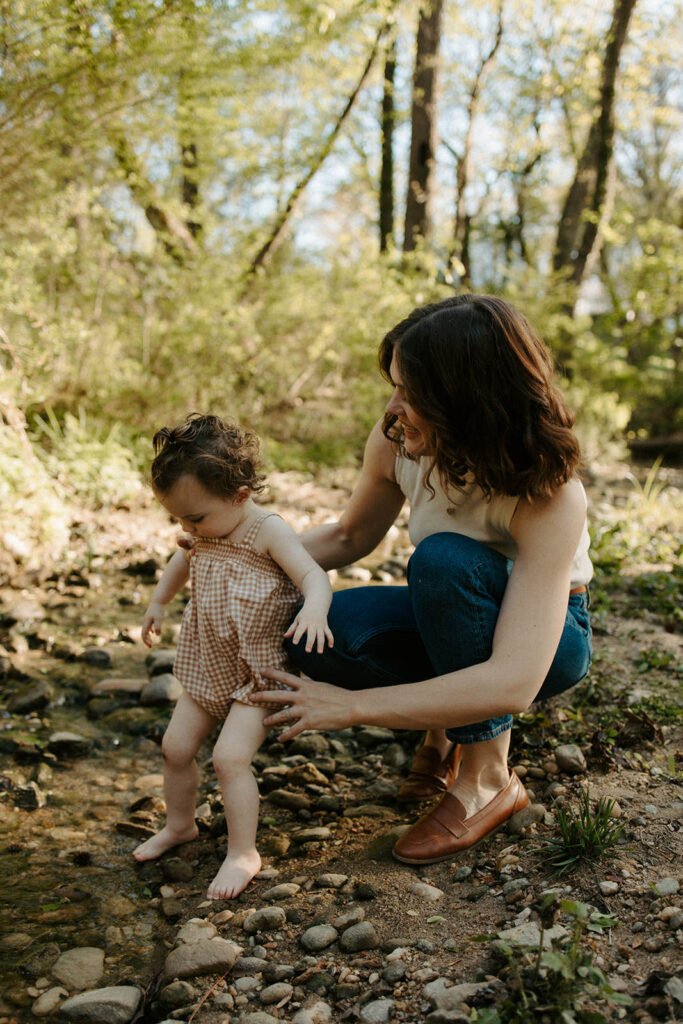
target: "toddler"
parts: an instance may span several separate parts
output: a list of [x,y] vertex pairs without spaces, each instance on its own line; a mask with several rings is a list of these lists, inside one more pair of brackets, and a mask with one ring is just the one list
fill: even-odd
[[251,769],[252,759],[268,732],[263,725],[265,706],[252,703],[251,694],[278,685],[262,679],[261,668],[285,668],[282,635],[297,643],[305,636],[305,650],[323,652],[325,641],[334,642],[326,620],[332,594],[326,574],[303,547],[293,530],[277,514],[263,511],[252,499],[263,487],[257,437],[212,415],[193,414],[177,427],[160,429],[153,438],[152,486],[157,499],[190,536],[179,541],[181,548],[172,556],[157,585],[142,623],[142,640],[151,647],[153,633],[160,635],[165,606],[190,577],[192,594],[183,616],[174,670],[183,687],[162,743],[167,820],[164,829],[134,849],[137,861],[155,859],[174,846],[194,839],[198,832],[194,816],[199,774],[195,758],[202,741],[222,722],[222,727],[213,751],[213,761],[222,792],[228,832],[227,856],[207,892],[211,900],[238,896],[260,869],[261,861],[255,845],[259,803],[258,788]]

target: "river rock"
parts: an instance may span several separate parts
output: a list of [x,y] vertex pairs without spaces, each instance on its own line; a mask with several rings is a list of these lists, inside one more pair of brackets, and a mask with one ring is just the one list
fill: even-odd
[[[527,921],[521,924],[498,933],[498,938],[505,942],[512,942],[525,947],[538,947],[540,942],[540,931],[538,925],[532,921]],[[544,949],[551,948],[553,941],[560,941],[568,935],[567,929],[560,925],[556,925],[544,931],[543,941]]]
[[266,797],[268,801],[278,806],[297,811],[302,809],[309,810],[312,805],[312,799],[305,794],[284,788],[277,788],[269,792]]
[[112,659],[110,653],[101,647],[93,646],[88,646],[78,655],[78,660],[95,667],[102,668],[111,668],[112,664]]
[[305,931],[301,937],[300,941],[302,946],[306,949],[312,952],[318,952],[328,947],[338,939],[339,934],[335,928],[328,924],[313,925]]
[[273,931],[283,927],[286,922],[286,918],[285,911],[280,907],[265,907],[249,915],[244,922],[243,929],[247,934],[254,934],[261,931]]
[[342,933],[340,940],[340,948],[345,952],[359,952],[364,950],[376,948],[379,944],[379,937],[372,922],[364,921],[350,927]]
[[579,746],[575,744],[563,744],[557,746],[554,751],[555,760],[560,771],[570,774],[580,774],[585,772],[587,767],[585,757]]
[[274,983],[268,986],[261,991],[259,998],[263,1005],[270,1005],[281,1002],[281,1000],[288,998],[293,994],[293,986],[285,981]]
[[424,900],[431,902],[438,900],[444,895],[443,891],[436,887],[423,882],[416,882],[410,886],[410,892]]
[[322,1000],[317,1000],[308,1006],[298,1011],[292,1019],[292,1024],[328,1024],[332,1019],[332,1010],[331,1006]]
[[341,874],[327,873],[317,877],[314,882],[315,887],[320,888],[330,888],[337,889],[345,885],[348,880],[348,876]]
[[394,847],[403,834],[409,830],[410,825],[401,825],[393,828],[386,832],[378,834],[369,844],[366,851],[367,856],[370,860],[377,861],[392,861],[392,851]]
[[143,688],[140,694],[140,701],[143,706],[155,706],[170,703],[176,703],[183,691],[182,685],[175,676],[169,673],[164,673],[153,676]]
[[47,680],[36,680],[21,687],[10,699],[7,706],[11,713],[22,715],[45,708],[54,695],[54,689]]
[[104,971],[104,950],[96,947],[79,947],[65,951],[57,960],[52,968],[52,975],[71,991],[78,991],[94,988],[100,980]]
[[31,1010],[32,1014],[37,1017],[48,1016],[53,1013],[59,1006],[61,1002],[70,993],[64,988],[57,986],[48,989],[41,994],[32,1005]]
[[674,896],[679,890],[679,884],[678,880],[672,877],[666,877],[655,883],[653,887],[658,896],[663,897]]
[[508,821],[507,831],[512,835],[516,835],[521,833],[532,824],[543,821],[546,813],[546,808],[542,803],[530,803],[512,815]]
[[433,1010],[450,1011],[457,1010],[474,998],[480,991],[488,986],[489,982],[453,984],[450,979],[440,977],[426,984],[423,989],[423,994],[428,1000]]
[[291,883],[281,883],[263,892],[262,897],[265,900],[279,900],[288,898],[293,896],[300,891],[301,886],[299,884],[290,882]]
[[45,796],[36,783],[32,781],[24,785],[18,785],[14,787],[11,792],[12,803],[17,807],[27,810],[35,810],[45,806],[46,801]]
[[319,733],[305,733],[295,738],[289,746],[289,753],[302,755],[308,758],[323,754],[327,754],[330,748],[328,740],[324,736]]
[[114,986],[81,993],[65,1001],[58,1011],[59,1018],[69,1024],[128,1024],[136,1014],[142,998],[142,991],[137,986]]
[[302,845],[311,842],[320,842],[328,840],[332,837],[332,833],[330,829],[324,826],[308,828],[292,834],[291,838],[295,844]]
[[387,1024],[392,1018],[393,1007],[394,1005],[393,1000],[386,998],[381,998],[367,1003],[361,1008],[359,1020],[364,1024]]
[[217,929],[214,924],[201,918],[192,918],[185,923],[178,932],[176,936],[176,945],[187,943],[192,943],[203,940],[210,939],[217,935]]
[[48,743],[48,750],[52,753],[60,760],[84,757],[90,753],[91,745],[91,741],[79,734],[70,732],[63,731],[54,733],[50,736]]
[[175,660],[175,649],[159,648],[148,653],[145,659],[145,666],[150,677],[166,673],[172,673]]
[[256,1012],[251,1012],[239,1018],[239,1024],[280,1024],[279,1019],[264,1011],[254,1011]]
[[332,920],[332,926],[341,932],[350,927],[363,921],[365,916],[365,910],[360,906],[356,905],[350,907]]
[[169,953],[166,959],[162,975],[162,982],[166,983],[176,978],[182,979],[214,973],[222,974],[231,969],[236,961],[238,947],[232,942],[219,938],[213,938],[183,944]]
[[160,990],[158,998],[165,1009],[177,1009],[181,1007],[190,1005],[195,999],[197,994],[195,987],[188,982],[178,980],[171,983]]

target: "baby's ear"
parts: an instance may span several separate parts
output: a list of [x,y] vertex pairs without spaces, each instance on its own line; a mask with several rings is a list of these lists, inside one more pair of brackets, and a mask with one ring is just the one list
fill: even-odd
[[236,505],[240,505],[244,503],[250,496],[251,492],[247,485],[241,485],[238,489],[233,500]]

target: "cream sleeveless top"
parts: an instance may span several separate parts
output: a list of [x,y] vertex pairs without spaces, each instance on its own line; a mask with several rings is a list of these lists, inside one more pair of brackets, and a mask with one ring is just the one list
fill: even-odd
[[[435,492],[434,497],[423,483],[430,459],[410,460],[398,454],[395,461],[395,475],[397,483],[410,504],[410,513],[408,526],[411,543],[415,546],[424,538],[438,532],[456,532],[486,544],[513,561],[518,550],[509,528],[519,497],[506,495],[494,495],[487,501],[480,488],[472,482],[461,491],[454,490],[450,496],[445,493],[435,471],[430,480]],[[585,520],[582,533],[573,561],[571,577],[571,588],[588,584],[593,574],[593,567],[588,552],[590,540]]]

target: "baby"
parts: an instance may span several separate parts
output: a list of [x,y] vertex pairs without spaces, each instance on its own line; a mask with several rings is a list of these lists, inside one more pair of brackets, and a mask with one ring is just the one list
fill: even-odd
[[170,848],[196,838],[195,807],[199,778],[195,757],[203,740],[222,722],[212,759],[222,791],[228,834],[227,856],[208,890],[209,899],[235,898],[260,870],[261,861],[255,845],[260,797],[250,762],[269,731],[262,725],[266,707],[251,702],[253,692],[274,688],[260,673],[265,667],[284,669],[283,635],[297,643],[305,636],[306,651],[323,651],[325,643],[334,644],[326,619],[333,594],[326,574],[303,547],[293,530],[276,514],[263,511],[252,498],[263,489],[258,440],[253,434],[214,416],[193,414],[177,427],[160,429],[153,438],[152,486],[157,499],[190,536],[180,541],[182,548],[171,557],[154,592],[142,624],[142,640],[151,647],[153,633],[160,635],[165,606],[190,577],[191,597],[184,612],[174,670],[184,689],[177,703],[162,742],[167,820],[164,829],[134,849],[138,862],[158,858]]

